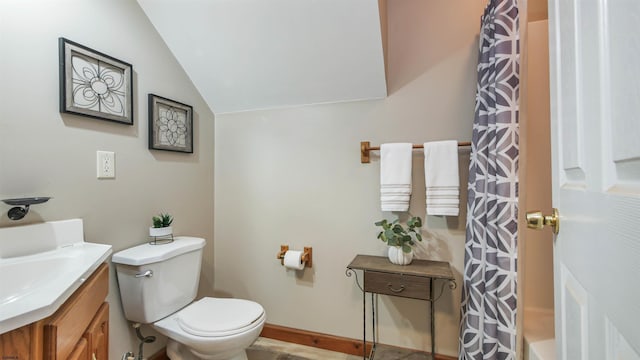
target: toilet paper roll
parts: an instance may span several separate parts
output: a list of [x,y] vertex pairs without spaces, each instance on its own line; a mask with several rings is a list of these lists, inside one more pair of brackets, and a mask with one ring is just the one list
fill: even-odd
[[302,260],[303,252],[301,251],[290,250],[285,253],[284,260],[284,265],[286,268],[298,270],[302,270],[305,268],[305,264]]

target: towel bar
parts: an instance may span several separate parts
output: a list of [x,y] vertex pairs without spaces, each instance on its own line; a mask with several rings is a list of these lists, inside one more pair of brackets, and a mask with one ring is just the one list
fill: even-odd
[[[375,147],[370,146],[370,141],[361,141],[360,144],[361,159],[361,163],[370,163],[370,151],[376,151],[380,150],[380,146],[373,146]],[[471,142],[459,142],[458,145],[460,147],[464,147],[471,146]],[[419,149],[424,147],[423,144],[413,144],[413,149]]]

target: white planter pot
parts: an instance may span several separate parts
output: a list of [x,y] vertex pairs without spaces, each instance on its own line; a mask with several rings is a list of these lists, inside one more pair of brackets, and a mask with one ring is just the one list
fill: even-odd
[[408,253],[404,252],[401,247],[395,246],[388,246],[388,257],[391,263],[399,265],[407,265],[411,263],[413,259],[413,249]]
[[150,227],[149,230],[149,235],[152,237],[156,237],[167,236],[172,234],[172,227],[170,226],[168,227],[158,228]]

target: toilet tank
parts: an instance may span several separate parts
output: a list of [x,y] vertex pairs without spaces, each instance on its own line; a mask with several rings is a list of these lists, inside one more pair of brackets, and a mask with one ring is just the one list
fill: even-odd
[[173,313],[192,302],[196,295],[199,281],[201,267],[202,251],[206,241],[199,237],[175,237],[173,242],[157,245],[143,244],[115,253],[112,258],[112,262],[116,265],[116,271],[119,289],[125,316],[128,320],[143,323],[152,323]]

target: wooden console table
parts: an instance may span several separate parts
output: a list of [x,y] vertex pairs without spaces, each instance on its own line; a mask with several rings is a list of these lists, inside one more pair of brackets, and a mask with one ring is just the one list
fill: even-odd
[[[366,292],[371,293],[372,324],[372,345],[369,360],[374,359],[377,342],[375,328],[376,321],[375,298],[380,294],[423,300],[430,302],[431,348],[432,360],[435,353],[435,301],[438,300],[444,290],[444,285],[448,283],[450,289],[456,289],[456,284],[449,262],[422,260],[415,260],[409,265],[396,265],[391,263],[387,257],[361,255],[357,255],[347,267],[346,274],[349,278],[354,273],[356,278],[356,283],[363,293],[363,359],[366,359]],[[437,297],[433,298],[433,286],[435,280],[443,280],[441,291]],[[360,283],[355,270],[363,270],[364,288]]]

